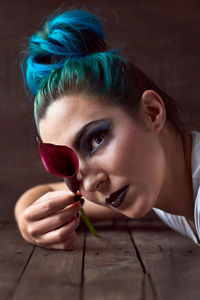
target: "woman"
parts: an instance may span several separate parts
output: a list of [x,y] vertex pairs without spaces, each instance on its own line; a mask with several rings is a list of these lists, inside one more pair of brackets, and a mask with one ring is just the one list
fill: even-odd
[[[93,15],[86,11],[70,10],[48,20],[41,31],[31,37],[25,63],[27,84],[35,98],[34,103],[34,114],[38,133],[43,142],[68,146],[75,151],[79,159],[79,191],[86,200],[84,208],[90,219],[94,221],[116,218],[123,215],[133,218],[140,218],[153,208],[160,218],[174,229],[198,242],[200,234],[199,221],[199,206],[200,196],[198,196],[200,172],[200,157],[197,152],[200,147],[200,134],[194,131],[188,132],[177,105],[171,98],[162,91],[138,69],[130,63],[116,50],[107,51],[101,24]],[[15,208],[15,215],[21,234],[28,242],[51,249],[69,249],[76,237],[76,229],[79,223],[77,215],[81,207],[80,201],[74,203],[74,196],[66,187],[64,183],[45,184],[34,187],[25,192],[18,201]]]

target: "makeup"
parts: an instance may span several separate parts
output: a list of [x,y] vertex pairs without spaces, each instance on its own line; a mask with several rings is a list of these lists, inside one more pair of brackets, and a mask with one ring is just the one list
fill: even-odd
[[80,141],[80,149],[88,155],[91,156],[97,151],[101,148],[102,148],[106,140],[107,136],[109,130],[111,125],[111,121],[107,120],[99,120],[94,123],[93,124],[92,126],[88,127],[85,133]]
[[75,149],[76,149],[86,157],[90,157],[91,156],[105,144],[111,124],[111,120],[105,119],[99,119],[88,123],[81,128],[81,129],[77,134],[74,139],[74,143],[73,144]]
[[105,199],[106,203],[116,208],[117,207],[121,205],[125,198],[128,190],[129,189],[129,185],[128,185],[126,186],[125,186],[115,192],[111,194],[110,195],[110,196]]

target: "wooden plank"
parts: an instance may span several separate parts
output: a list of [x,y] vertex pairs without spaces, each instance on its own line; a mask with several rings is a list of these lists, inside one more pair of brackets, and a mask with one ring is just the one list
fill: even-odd
[[89,300],[109,300],[146,299],[154,299],[152,289],[149,280],[145,274],[139,262],[128,231],[127,222],[123,223],[119,224],[118,222],[114,229],[113,223],[101,227],[97,226],[98,233],[100,234],[100,238],[96,238],[88,234],[86,241],[86,245],[84,275],[84,299]]
[[26,269],[15,293],[13,300],[42,300],[50,299],[53,300],[69,299],[78,300],[80,296],[82,280],[82,257],[84,237],[84,233],[83,232],[79,234],[74,246],[74,250],[72,251],[48,250],[37,246]]
[[5,300],[10,298],[21,276],[33,249],[33,246],[24,241],[21,237],[19,233],[16,225],[12,223],[13,224],[8,224],[3,227],[0,232],[0,298]]
[[157,296],[158,299],[167,300],[182,300],[191,299],[195,300],[200,299],[199,279],[200,277],[200,248],[187,238],[173,231],[159,222],[143,222],[141,227],[138,226],[132,229],[132,235],[141,257],[142,261],[154,284]]

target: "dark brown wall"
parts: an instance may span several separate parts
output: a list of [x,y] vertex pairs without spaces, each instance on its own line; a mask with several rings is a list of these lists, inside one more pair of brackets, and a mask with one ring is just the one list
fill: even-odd
[[[151,0],[113,1],[90,0],[86,1],[66,1],[64,7],[76,6],[79,2],[90,10],[105,19],[104,25],[109,43],[112,48],[125,47],[126,54],[164,89],[181,103],[185,111],[191,116],[193,120],[200,124],[200,95],[199,91],[200,73],[200,0],[167,0],[155,1]],[[1,0],[0,5],[0,92],[1,148],[0,161],[1,165],[0,172],[0,190],[1,194],[0,203],[0,220],[9,220],[13,218],[13,208],[18,196],[27,188],[39,183],[56,180],[43,170],[37,150],[35,139],[36,134],[32,114],[32,103],[28,100],[23,87],[19,64],[19,54],[26,40],[39,26],[48,14],[62,5],[63,1],[49,0]]]

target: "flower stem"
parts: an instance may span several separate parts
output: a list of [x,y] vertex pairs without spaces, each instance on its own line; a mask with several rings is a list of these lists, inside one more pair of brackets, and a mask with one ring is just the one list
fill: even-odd
[[82,207],[81,209],[81,215],[85,223],[89,230],[93,235],[97,237],[98,235],[98,234],[94,227],[85,213]]

